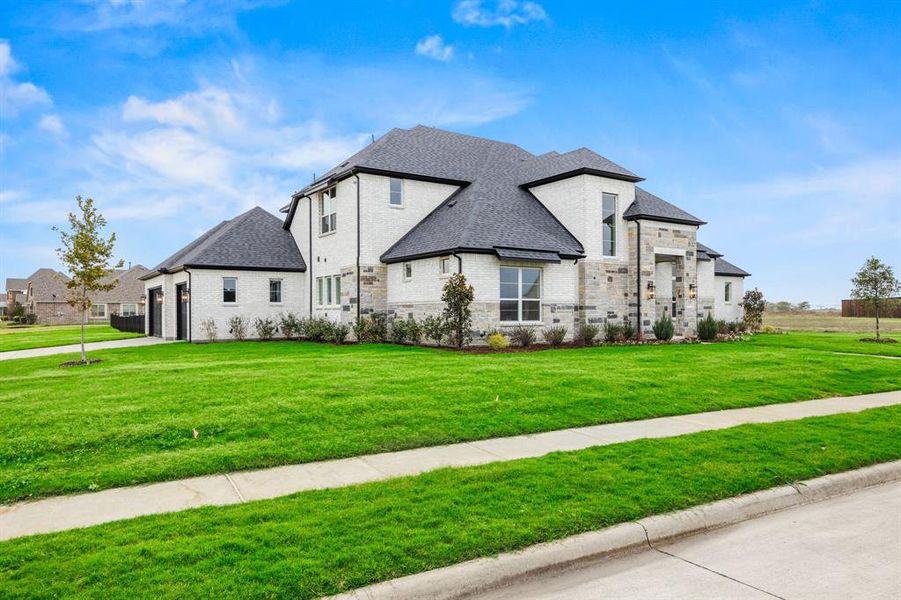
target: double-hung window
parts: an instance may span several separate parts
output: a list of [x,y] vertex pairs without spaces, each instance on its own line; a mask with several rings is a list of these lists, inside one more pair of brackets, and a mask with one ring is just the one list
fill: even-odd
[[319,203],[320,227],[320,234],[326,234],[336,231],[336,188],[332,187],[322,192],[320,196]]
[[236,303],[236,288],[237,282],[236,278],[230,277],[225,277],[223,280],[223,292],[222,299],[223,303]]
[[122,304],[120,308],[120,312],[121,316],[125,317],[130,316],[134,316],[138,314],[137,309],[137,305],[132,303],[128,303],[126,304]]
[[316,279],[317,285],[317,306],[333,306],[340,305],[341,301],[341,274],[321,277]]
[[106,318],[106,304],[92,304],[90,310],[90,316],[93,318]]
[[449,257],[439,257],[439,275],[447,275],[451,274],[451,262],[450,264],[451,258]]
[[396,178],[390,178],[389,205],[393,207],[403,207],[403,180]]
[[616,215],[617,195],[608,193],[602,193],[602,229],[603,233],[602,240],[602,246],[603,256],[616,256]]
[[403,281],[411,281],[413,274],[413,268],[412,263],[403,263]]
[[500,267],[500,320],[507,322],[535,322],[541,320],[541,269],[532,267]]
[[724,288],[724,301],[728,303],[731,302],[732,294],[732,282],[726,282]]
[[278,279],[269,279],[269,299],[270,303],[282,303],[282,280]]

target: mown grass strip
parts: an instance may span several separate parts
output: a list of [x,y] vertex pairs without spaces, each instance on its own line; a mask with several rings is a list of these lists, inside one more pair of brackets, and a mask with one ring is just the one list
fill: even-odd
[[226,472],[629,420],[899,389],[901,365],[891,361],[789,348],[763,348],[750,343],[573,349],[501,355],[469,355],[434,349],[384,345],[341,346],[288,342],[199,345],[177,344],[95,352],[105,362],[86,368],[59,369],[59,357],[0,362],[0,502]]
[[[53,347],[80,343],[80,326],[74,325],[72,326],[40,326],[24,328],[8,328],[0,329],[0,353],[9,351],[48,347]],[[119,331],[108,325],[95,324],[86,326],[85,339],[86,343],[143,337],[143,334],[124,332]]]
[[[884,343],[860,342],[862,338],[874,338],[874,333],[808,333],[795,331],[781,334],[765,334],[755,335],[750,343],[755,346],[771,348],[796,348],[832,352],[840,352],[894,356],[901,356],[901,343]],[[890,337],[896,339],[901,339],[901,334],[884,334],[883,337]]]
[[901,407],[887,407],[858,413],[736,428],[666,439],[646,440],[530,459],[461,469],[446,469],[419,476],[346,488],[303,493],[279,499],[220,508],[207,508],[108,524],[92,528],[14,540],[0,544],[0,597],[197,598],[297,597],[312,598],[616,524],[800,480],[901,458]]

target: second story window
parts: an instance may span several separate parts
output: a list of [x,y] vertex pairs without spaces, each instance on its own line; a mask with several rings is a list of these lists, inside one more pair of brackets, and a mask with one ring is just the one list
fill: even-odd
[[236,278],[226,277],[223,280],[223,294],[222,299],[223,303],[236,303]]
[[602,228],[603,232],[602,239],[602,250],[603,256],[616,256],[616,214],[617,194],[602,193]]
[[450,265],[451,257],[439,257],[439,275],[447,275],[451,274],[451,263]]
[[391,178],[390,181],[390,185],[389,204],[393,207],[403,207],[403,179]]
[[325,234],[330,233],[336,230],[336,209],[335,204],[336,192],[336,188],[333,187],[321,193],[319,202],[320,228],[320,234]]
[[412,279],[413,271],[412,263],[403,263],[403,277],[404,281],[409,281]]

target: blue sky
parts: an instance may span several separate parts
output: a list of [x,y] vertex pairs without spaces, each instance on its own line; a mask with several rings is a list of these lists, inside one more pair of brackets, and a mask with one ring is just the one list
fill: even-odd
[[698,238],[755,275],[750,281],[770,298],[835,305],[847,294],[851,274],[872,254],[901,267],[901,3],[827,2],[639,3],[485,1],[469,0],[340,3],[237,0],[196,1],[73,0],[62,3],[4,2],[0,14],[0,277],[26,276],[39,266],[56,266],[54,225],[62,225],[76,194],[93,197],[118,235],[121,258],[151,266],[215,223],[257,204],[274,212],[311,178],[390,128],[425,124],[512,142],[536,153],[587,146],[647,178],[644,187],[709,222]]

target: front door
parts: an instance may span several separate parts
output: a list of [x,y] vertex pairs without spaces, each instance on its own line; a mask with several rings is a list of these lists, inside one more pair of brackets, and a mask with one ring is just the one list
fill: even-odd
[[149,309],[149,335],[157,337],[162,337],[162,301],[162,290],[159,288],[150,290],[148,295]]
[[177,304],[176,319],[176,331],[178,340],[187,340],[188,305],[188,299],[186,291],[186,284],[177,284],[175,290]]

